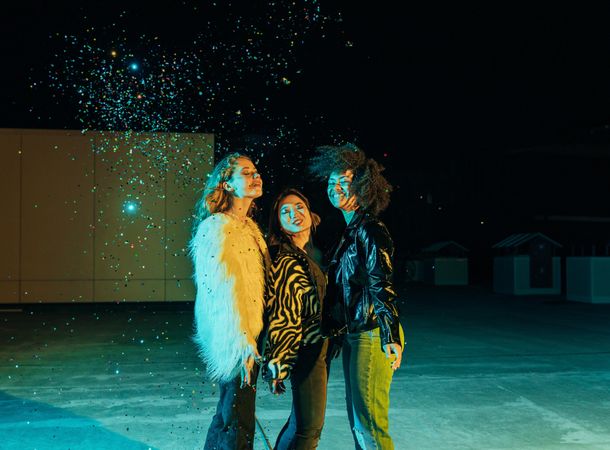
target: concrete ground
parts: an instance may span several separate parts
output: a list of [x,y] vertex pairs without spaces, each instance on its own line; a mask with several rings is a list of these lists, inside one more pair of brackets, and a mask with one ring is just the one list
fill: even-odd
[[[496,295],[481,287],[440,288],[407,286],[402,312],[407,341],[406,363],[396,374],[392,388],[391,431],[398,449],[610,449],[610,305],[594,305],[566,302],[557,297],[523,298]],[[0,311],[0,449],[201,449],[216,401],[216,386],[207,380],[192,343],[192,305],[126,304],[122,305],[59,305],[25,306],[22,312]],[[331,369],[327,418],[319,449],[349,449],[354,447],[346,418],[340,363]],[[289,413],[290,396],[273,397],[264,385],[258,385],[257,415],[272,441]],[[263,449],[262,441],[257,437],[256,449]]]

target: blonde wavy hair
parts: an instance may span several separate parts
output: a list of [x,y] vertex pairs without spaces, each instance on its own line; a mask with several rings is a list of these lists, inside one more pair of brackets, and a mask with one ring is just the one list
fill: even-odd
[[[224,188],[224,183],[230,180],[234,173],[239,158],[251,159],[247,156],[235,152],[226,155],[216,164],[205,185],[201,196],[195,206],[193,226],[193,231],[195,232],[200,223],[208,217],[215,213],[227,211],[232,207],[234,195]],[[248,210],[247,214],[250,218],[254,212],[256,207],[253,201]]]

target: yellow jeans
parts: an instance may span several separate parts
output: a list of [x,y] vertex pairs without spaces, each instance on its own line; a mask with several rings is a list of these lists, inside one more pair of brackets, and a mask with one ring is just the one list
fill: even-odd
[[[391,450],[395,448],[389,433],[389,418],[390,390],[393,374],[391,367],[391,359],[387,359],[381,348],[380,329],[376,329],[359,333],[351,333],[347,334],[343,344],[342,353],[346,392],[347,412],[357,450],[367,450],[374,449]],[[404,342],[402,326],[400,329],[401,341]]]

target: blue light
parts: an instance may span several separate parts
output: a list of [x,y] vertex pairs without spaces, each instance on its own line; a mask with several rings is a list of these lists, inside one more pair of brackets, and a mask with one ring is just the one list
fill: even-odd
[[138,209],[138,205],[136,202],[132,201],[126,201],[123,205],[123,212],[127,214],[134,214],[136,213]]
[[129,67],[132,71],[136,71],[139,70],[139,66],[138,63],[134,62],[132,62]]

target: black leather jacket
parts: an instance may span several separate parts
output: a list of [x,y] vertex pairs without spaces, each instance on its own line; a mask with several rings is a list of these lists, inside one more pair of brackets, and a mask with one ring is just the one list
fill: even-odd
[[380,326],[381,347],[389,343],[402,343],[399,334],[399,315],[396,303],[396,294],[392,282],[392,272],[393,242],[385,225],[375,217],[366,213],[356,213],[346,228],[329,264],[329,289],[323,311],[322,329],[325,336],[336,336],[346,332],[364,332]]

